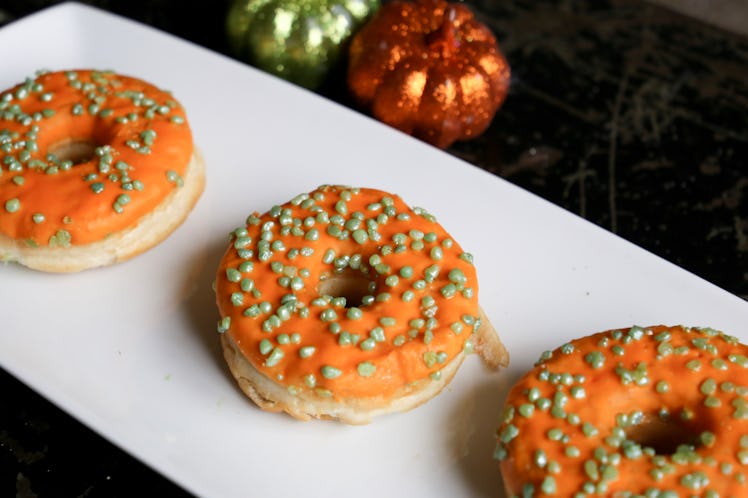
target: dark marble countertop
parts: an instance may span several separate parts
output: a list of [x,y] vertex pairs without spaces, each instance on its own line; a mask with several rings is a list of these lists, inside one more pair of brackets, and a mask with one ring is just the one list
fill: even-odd
[[[470,0],[476,15],[494,30],[513,69],[512,89],[506,102],[483,137],[451,147],[450,152],[579,215],[745,299],[748,290],[748,39],[636,0]],[[135,495],[180,496],[182,490],[86,428],[4,372],[0,370],[0,496],[128,496]],[[148,0],[103,0],[86,2],[154,26],[213,50],[228,53],[222,27],[227,2]],[[0,6],[0,25],[57,2],[34,0],[5,0]],[[350,105],[342,84],[333,79],[319,91],[328,98]]]

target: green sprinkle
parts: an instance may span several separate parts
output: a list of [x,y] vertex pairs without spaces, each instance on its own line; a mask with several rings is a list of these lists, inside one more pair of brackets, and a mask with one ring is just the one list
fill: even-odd
[[283,351],[279,348],[275,347],[265,361],[265,365],[268,367],[272,367],[277,365],[283,357],[284,355]]
[[747,357],[743,355],[736,355],[732,354],[728,356],[728,360],[733,363],[745,368],[747,368],[748,366],[748,357]]
[[473,264],[474,260],[473,256],[471,253],[465,252],[458,257],[461,259],[471,264]]
[[338,344],[342,346],[347,346],[352,344],[352,337],[350,333],[346,331],[343,331],[339,333],[338,342]]
[[468,339],[464,341],[463,348],[464,353],[468,355],[474,353],[474,345],[472,341]]
[[704,405],[710,408],[716,408],[720,406],[721,406],[721,402],[719,398],[712,396],[707,396],[704,401]]
[[595,482],[599,480],[599,473],[597,463],[593,460],[586,460],[584,463],[584,469],[586,474],[590,479],[591,481]]
[[358,364],[357,369],[358,374],[363,377],[369,377],[374,374],[376,370],[376,366],[370,362],[366,361]]
[[413,268],[410,266],[404,266],[400,269],[399,273],[402,278],[411,278],[413,275]]
[[426,345],[430,344],[433,339],[433,331],[429,329],[425,331],[424,335],[423,340]]
[[305,240],[310,241],[314,241],[318,240],[320,235],[318,230],[316,228],[312,228],[305,233],[304,238]]
[[424,280],[427,282],[433,282],[437,277],[440,271],[439,265],[431,265],[424,270]]
[[324,254],[322,259],[323,263],[328,264],[332,264],[335,259],[335,251],[332,249],[327,249]]
[[709,484],[709,480],[705,473],[700,471],[696,471],[685,475],[681,477],[680,482],[683,486],[694,490],[699,489]]
[[535,465],[540,468],[543,468],[547,465],[548,461],[546,453],[541,449],[539,449],[534,452],[533,458]]
[[71,235],[67,230],[60,229],[54,235],[50,237],[49,242],[49,247],[66,247],[70,246],[71,240]]
[[376,297],[376,301],[379,302],[387,302],[391,297],[390,293],[385,292],[381,292],[383,293],[379,293]]
[[508,443],[512,440],[519,435],[519,429],[512,424],[507,424],[504,428],[499,435],[499,439],[504,443]]
[[235,292],[231,294],[230,299],[232,303],[233,306],[239,306],[243,305],[244,297],[243,293],[239,292]]
[[362,350],[367,351],[373,350],[376,345],[376,343],[375,339],[370,337],[362,341],[359,346]]
[[347,310],[346,314],[347,318],[351,319],[352,320],[358,320],[362,318],[363,314],[362,310],[356,307],[352,307]]
[[218,321],[217,328],[218,333],[225,333],[230,327],[231,321],[231,317],[227,316],[222,318],[222,319]]
[[437,353],[436,353],[432,351],[428,351],[423,354],[423,360],[426,365],[428,368],[432,368],[437,362],[438,361],[437,357]]
[[605,357],[601,352],[597,351],[593,351],[589,353],[584,357],[585,362],[589,364],[593,368],[597,369],[602,368],[605,362]]
[[316,348],[313,346],[304,346],[299,349],[299,356],[304,359],[311,357],[316,351]]
[[586,397],[586,393],[584,388],[580,386],[574,386],[570,388],[570,394],[573,398],[578,399],[582,399]]
[[386,339],[385,333],[383,328],[381,327],[374,327],[370,332],[370,338],[377,342],[384,342]]
[[310,388],[315,388],[316,384],[316,377],[312,374],[308,374],[303,377],[304,383]]
[[717,385],[716,381],[712,378],[708,378],[701,384],[700,388],[700,392],[705,395],[711,395],[716,391]]
[[273,347],[272,343],[267,339],[263,339],[259,344],[259,349],[262,355],[266,355],[268,354],[272,351]]
[[548,439],[552,440],[553,441],[557,441],[561,440],[563,436],[563,432],[559,429],[557,428],[553,428],[548,430],[546,436],[547,434]]
[[711,364],[715,369],[720,370],[727,370],[727,363],[723,360],[719,358],[717,358],[712,360]]
[[100,182],[95,182],[90,185],[91,190],[96,194],[102,193],[105,187],[104,183]]
[[716,437],[714,433],[707,431],[705,431],[700,434],[699,438],[702,445],[709,447],[713,445],[716,440]]
[[347,206],[344,200],[340,200],[336,202],[335,207],[336,212],[340,214],[341,215],[346,215],[348,212]]
[[577,447],[573,446],[567,446],[565,449],[565,455],[568,457],[572,458],[576,458],[580,456],[580,451]]
[[45,218],[44,214],[40,213],[34,213],[32,216],[32,221],[37,224],[44,222],[46,218]]
[[6,211],[10,213],[14,213],[18,211],[19,210],[21,205],[19,200],[17,198],[13,198],[8,200],[5,202],[5,207]]
[[744,449],[748,448],[748,435],[744,435],[740,437],[739,442],[740,447]]
[[368,241],[369,237],[366,231],[362,229],[357,229],[352,232],[351,236],[356,243],[360,244],[364,244]]
[[599,433],[597,428],[590,423],[588,422],[584,422],[582,426],[582,430],[583,434],[587,437],[593,437],[597,435]]
[[453,297],[454,297],[457,292],[457,288],[453,283],[449,283],[444,286],[440,289],[440,292],[444,298],[449,299]]
[[455,268],[450,271],[448,275],[449,280],[453,283],[459,285],[463,285],[467,283],[467,278],[463,272],[459,268]]
[[531,403],[527,403],[519,406],[518,411],[522,416],[526,418],[530,418],[533,414],[535,409],[534,405],[530,404]]
[[340,369],[327,365],[325,365],[320,368],[321,375],[327,379],[334,379],[342,375],[342,371]]
[[166,173],[167,180],[171,183],[173,183],[179,187],[183,187],[183,180],[181,176],[175,171],[171,170],[167,170]]
[[230,282],[238,283],[241,279],[241,273],[237,270],[233,268],[227,268],[225,273],[227,278]]

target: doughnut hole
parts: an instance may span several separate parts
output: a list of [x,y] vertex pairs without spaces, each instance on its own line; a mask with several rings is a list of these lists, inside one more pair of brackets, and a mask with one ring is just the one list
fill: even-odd
[[[74,165],[79,165],[96,160],[96,149],[115,140],[118,132],[116,124],[112,121],[107,122],[89,115],[78,116],[76,122],[72,122],[73,115],[58,114],[46,123],[44,127],[40,130],[37,142],[42,157],[52,154],[60,161],[70,161]],[[75,134],[71,135],[70,130],[75,130]]]
[[319,295],[328,295],[334,298],[341,297],[345,298],[345,307],[348,308],[361,306],[365,296],[373,294],[376,288],[376,283],[371,280],[365,275],[361,273],[347,268],[346,270],[323,276],[321,278],[317,288]]
[[70,161],[75,165],[83,164],[95,158],[95,151],[98,146],[94,141],[85,139],[77,139],[67,138],[53,144],[47,150],[49,154],[53,154],[59,161]]
[[645,416],[641,423],[629,428],[626,432],[627,439],[635,442],[642,447],[648,447],[653,449],[657,455],[668,456],[675,454],[679,446],[686,445],[696,448],[702,446],[701,436],[703,432],[710,431],[710,424],[701,417],[695,416],[688,420],[677,415],[673,416],[665,416],[658,414],[650,414]]

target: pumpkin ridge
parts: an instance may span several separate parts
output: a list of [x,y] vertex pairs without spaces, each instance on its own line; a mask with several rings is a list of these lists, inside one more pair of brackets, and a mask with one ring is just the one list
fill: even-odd
[[265,71],[310,89],[316,89],[324,82],[348,50],[348,43],[355,33],[379,7],[380,0],[232,0],[226,19],[226,30],[230,47],[235,56]]
[[[394,0],[383,5],[378,12],[354,37],[351,47],[347,83],[353,98],[379,120],[441,148],[446,148],[455,141],[473,138],[486,130],[507,94],[510,70],[490,29],[479,22],[466,5],[438,0],[403,1]],[[420,96],[414,93],[422,88]]]

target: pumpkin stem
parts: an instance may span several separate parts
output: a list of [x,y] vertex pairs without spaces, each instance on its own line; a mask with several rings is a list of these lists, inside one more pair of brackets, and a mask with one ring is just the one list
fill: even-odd
[[457,27],[455,21],[457,13],[455,7],[449,6],[445,8],[442,24],[437,29],[431,32],[426,35],[426,43],[429,50],[438,53],[442,58],[446,59],[459,50],[460,42],[457,32]]

